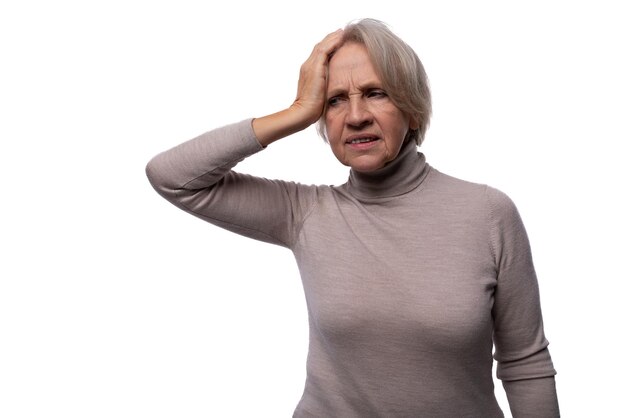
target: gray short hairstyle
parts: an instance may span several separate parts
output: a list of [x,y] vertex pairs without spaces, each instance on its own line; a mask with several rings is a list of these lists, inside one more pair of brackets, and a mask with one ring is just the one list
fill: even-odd
[[[368,18],[349,23],[344,29],[343,43],[355,42],[364,45],[369,55],[375,70],[381,79],[382,85],[389,97],[400,110],[411,116],[417,116],[419,127],[415,130],[410,130],[407,136],[414,140],[418,146],[422,144],[429,124],[432,111],[431,95],[427,75],[419,58],[412,48],[390,30],[386,24],[378,20]],[[318,132],[327,142],[325,119],[326,108],[317,125]]]

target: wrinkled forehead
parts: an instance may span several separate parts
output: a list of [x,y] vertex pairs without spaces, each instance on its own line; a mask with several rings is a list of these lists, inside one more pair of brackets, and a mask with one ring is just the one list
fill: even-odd
[[352,43],[347,43],[340,47],[331,58],[329,62],[328,77],[328,90],[338,88],[345,84],[356,84],[377,82],[379,78],[375,70],[369,55],[366,49],[362,44]]

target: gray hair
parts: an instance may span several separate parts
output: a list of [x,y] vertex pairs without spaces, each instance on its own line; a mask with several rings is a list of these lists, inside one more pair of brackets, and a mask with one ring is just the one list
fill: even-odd
[[[409,130],[407,137],[415,141],[417,145],[422,145],[432,112],[431,95],[426,72],[419,58],[412,48],[390,30],[386,24],[378,20],[367,18],[350,23],[344,28],[343,43],[352,42],[362,44],[367,50],[375,70],[381,79],[382,86],[394,104],[402,111],[410,116],[417,116],[419,127],[415,130]],[[319,134],[327,141],[325,118],[326,108],[318,123],[317,128]]]

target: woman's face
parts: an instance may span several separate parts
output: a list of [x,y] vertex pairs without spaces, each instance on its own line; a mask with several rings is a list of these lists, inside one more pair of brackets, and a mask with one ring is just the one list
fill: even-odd
[[382,84],[373,67],[365,47],[361,44],[351,42],[345,44],[338,49],[330,60],[327,89],[326,132],[332,151],[341,163],[358,171],[366,172],[380,169],[397,156],[409,129],[417,129],[417,119],[407,115],[394,104],[382,88]]

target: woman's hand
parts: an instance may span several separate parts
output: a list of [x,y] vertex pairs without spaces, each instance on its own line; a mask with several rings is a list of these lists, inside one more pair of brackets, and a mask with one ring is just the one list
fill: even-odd
[[253,128],[258,140],[264,147],[274,141],[304,129],[317,121],[322,114],[325,107],[329,57],[341,44],[343,40],[343,31],[341,29],[327,35],[323,40],[316,45],[308,58],[301,66],[296,99],[288,109],[263,117],[253,120]]
[[343,30],[340,29],[328,35],[319,43],[314,48],[311,54],[305,62],[301,66],[296,99],[291,108],[301,111],[309,126],[314,123],[319,119],[325,107],[329,57],[340,45],[342,41]]

